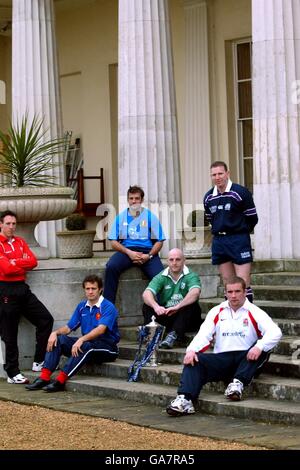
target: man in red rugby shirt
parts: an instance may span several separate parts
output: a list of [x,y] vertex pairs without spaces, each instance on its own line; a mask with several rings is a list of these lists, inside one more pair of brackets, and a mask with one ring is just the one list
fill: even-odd
[[8,376],[7,383],[14,384],[22,384],[30,382],[20,373],[19,364],[19,355],[17,338],[18,336],[18,327],[21,315],[28,319],[36,328],[36,347],[32,369],[35,371],[41,370],[45,355],[48,338],[52,330],[53,324],[53,317],[46,308],[31,291],[29,287],[25,282],[27,271],[34,269],[37,265],[37,259],[27,244],[22,238],[15,236],[16,227],[17,221],[15,212],[10,211],[4,211],[0,216],[0,331],[1,339],[5,344],[6,354],[4,368]]

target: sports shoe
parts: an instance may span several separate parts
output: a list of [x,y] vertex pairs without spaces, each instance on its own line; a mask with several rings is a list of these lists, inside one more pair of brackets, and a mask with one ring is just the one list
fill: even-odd
[[175,331],[171,331],[160,344],[159,347],[159,348],[164,349],[172,349],[178,337]]
[[169,415],[174,416],[180,416],[190,414],[194,414],[195,410],[192,401],[185,398],[184,395],[177,395],[177,396],[168,406],[166,410]]
[[237,379],[233,379],[233,382],[230,383],[225,391],[224,395],[229,399],[235,401],[240,401],[242,396],[243,386],[242,382],[241,382]]
[[11,378],[9,377],[7,378],[7,382],[10,384],[25,384],[29,383],[29,379],[28,379],[25,377],[20,373],[15,376]]
[[39,372],[42,370],[44,364],[44,360],[43,362],[33,362],[32,367],[32,371]]

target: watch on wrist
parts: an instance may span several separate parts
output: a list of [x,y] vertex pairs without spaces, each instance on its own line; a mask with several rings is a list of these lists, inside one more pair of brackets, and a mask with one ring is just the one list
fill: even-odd
[[153,257],[153,254],[150,254],[149,252],[149,259],[150,261]]

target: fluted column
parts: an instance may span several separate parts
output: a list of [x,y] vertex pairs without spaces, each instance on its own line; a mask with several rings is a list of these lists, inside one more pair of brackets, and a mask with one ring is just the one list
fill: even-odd
[[[158,203],[164,214],[162,222],[165,231],[170,233],[170,247],[176,244],[174,226],[167,226],[167,208],[180,202],[180,190],[178,146],[172,50],[167,0],[119,0],[119,163],[119,187],[120,203],[124,203],[129,184],[140,184],[144,189],[149,208]],[[168,248],[169,243],[165,243],[165,252]]]
[[252,0],[253,56],[253,100],[254,134],[254,196],[260,220],[255,230],[255,258],[260,259],[289,258],[300,258],[300,167],[299,144],[299,106],[300,88],[297,82],[300,78],[300,0]]
[[202,202],[203,196],[208,188],[208,180],[210,171],[211,157],[210,118],[209,91],[208,48],[207,23],[207,3],[200,0],[186,0],[184,5],[185,25],[185,100],[185,154],[183,171],[184,175],[183,196],[183,202],[190,203],[194,206]]
[[[21,119],[27,111],[30,121],[35,113],[44,118],[44,130],[49,129],[44,139],[52,139],[62,135],[61,108],[58,66],[56,45],[53,0],[13,0],[12,71],[12,109],[14,121]],[[38,238],[41,245],[47,246],[52,256],[56,256],[56,229],[61,227],[60,221],[41,222],[38,227]],[[64,184],[64,171],[62,166],[52,169],[53,174],[57,177],[57,183]]]
[[0,81],[0,105],[2,105],[6,104],[6,89],[5,82],[1,80]]

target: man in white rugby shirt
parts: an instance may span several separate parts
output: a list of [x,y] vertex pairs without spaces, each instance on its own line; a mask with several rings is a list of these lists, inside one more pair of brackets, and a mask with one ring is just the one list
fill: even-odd
[[[227,300],[223,302],[209,311],[199,331],[187,348],[183,362],[184,366],[178,389],[178,396],[167,406],[167,413],[172,416],[179,416],[195,413],[193,402],[197,400],[203,386],[208,382],[225,381],[231,380],[225,392],[227,398],[236,401],[241,400],[243,388],[248,385],[262,366],[268,359],[271,351],[279,341],[282,335],[280,328],[275,324],[268,314],[246,299],[246,288],[245,281],[239,277],[234,277],[227,282],[225,287]],[[204,353],[209,347],[214,339],[214,353]]]

